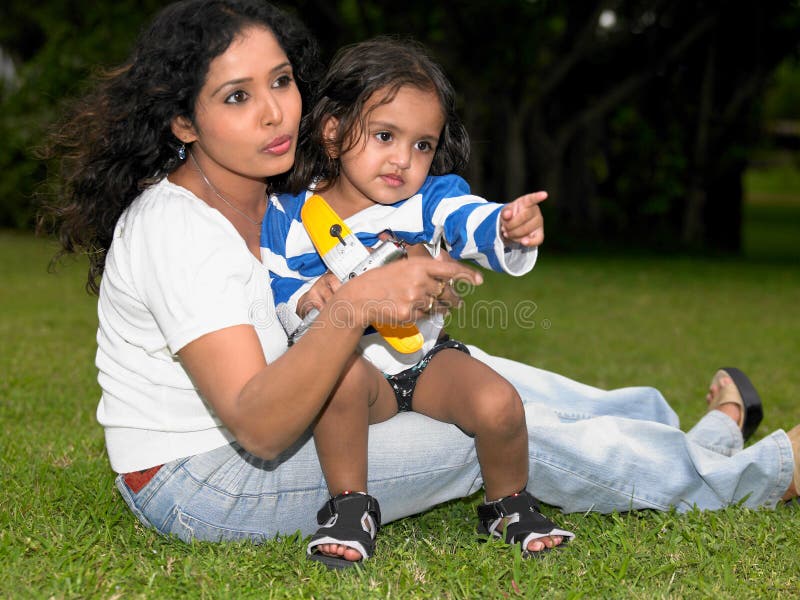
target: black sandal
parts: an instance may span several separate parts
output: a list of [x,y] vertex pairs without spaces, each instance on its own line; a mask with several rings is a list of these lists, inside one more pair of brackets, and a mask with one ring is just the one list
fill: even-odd
[[[477,507],[477,511],[480,522],[477,533],[502,539],[510,545],[519,543],[523,558],[541,554],[551,549],[547,548],[537,552],[531,552],[527,550],[528,544],[533,540],[549,536],[564,536],[563,545],[576,536],[572,533],[559,528],[540,512],[540,508],[536,500],[530,493],[523,489],[520,493],[504,497],[496,501],[482,504]],[[507,519],[502,530],[498,530],[504,519]]]
[[[321,526],[311,539],[307,547],[307,558],[321,562],[330,568],[338,569],[351,567],[358,562],[362,562],[372,556],[375,548],[375,538],[381,524],[380,508],[377,500],[368,494],[355,492],[343,492],[325,503],[317,515],[317,521]],[[346,546],[360,552],[363,558],[358,561],[351,561],[344,558],[325,555],[315,549],[322,544],[334,544]]]

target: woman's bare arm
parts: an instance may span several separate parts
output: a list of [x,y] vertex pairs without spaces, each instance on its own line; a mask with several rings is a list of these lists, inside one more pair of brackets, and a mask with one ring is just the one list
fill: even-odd
[[272,363],[267,364],[253,326],[240,325],[209,333],[186,345],[178,354],[200,393],[241,445],[251,453],[266,459],[274,458],[289,446],[309,427],[331,393],[367,325],[380,320],[396,323],[412,322],[424,313],[433,297],[441,290],[441,282],[453,279],[465,279],[476,285],[481,282],[479,273],[459,263],[410,258],[370,271],[341,287],[323,308],[313,327],[288,351]]

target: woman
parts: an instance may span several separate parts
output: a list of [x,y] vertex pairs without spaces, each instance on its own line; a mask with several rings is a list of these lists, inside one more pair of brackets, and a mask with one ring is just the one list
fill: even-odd
[[[315,327],[286,353],[286,336],[276,321],[266,271],[258,259],[259,229],[268,190],[280,188],[280,175],[292,166],[303,97],[313,83],[316,60],[312,41],[301,27],[261,0],[190,0],[167,6],[142,35],[131,59],[92,90],[54,139],[53,154],[62,158],[64,186],[48,214],[55,219],[64,250],[89,252],[89,288],[99,292],[98,365],[102,396],[97,412],[120,493],[142,523],[183,539],[262,541],[280,533],[316,530],[312,511],[329,498],[308,431],[332,394],[344,400],[362,384],[357,363],[350,359],[365,326],[379,318],[374,298],[393,303],[397,323],[416,320],[450,278],[480,284],[480,274],[455,263],[413,258],[369,272],[338,290],[328,307],[350,307],[345,316],[324,308]],[[540,498],[566,510],[686,507],[689,502],[710,509],[747,499],[745,505],[773,505],[782,497],[796,497],[791,443],[781,431],[740,452],[743,435],[735,421],[741,413],[736,386],[726,377],[711,395],[717,405],[688,435],[678,431],[675,415],[657,392],[644,387],[604,392],[470,348],[471,352],[515,384],[526,406],[530,453],[530,484]],[[385,523],[475,491],[481,485],[473,441],[456,428],[415,414],[403,414],[369,430],[369,487],[383,500],[380,512]],[[545,538],[532,549],[542,551],[561,540]]]

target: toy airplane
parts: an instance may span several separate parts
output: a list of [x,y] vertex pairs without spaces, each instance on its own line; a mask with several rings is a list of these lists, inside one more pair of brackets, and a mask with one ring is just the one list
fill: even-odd
[[[344,222],[320,195],[315,194],[306,200],[301,210],[301,218],[309,237],[328,268],[342,283],[371,269],[405,256],[405,251],[402,245],[391,241],[382,241],[370,252],[351,231]],[[424,341],[423,337],[415,325],[393,326],[383,324],[373,326],[391,346],[399,352],[407,354],[421,350]]]

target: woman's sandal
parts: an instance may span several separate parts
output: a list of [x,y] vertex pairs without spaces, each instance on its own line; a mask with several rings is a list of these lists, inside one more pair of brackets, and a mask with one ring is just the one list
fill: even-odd
[[[351,567],[357,562],[362,562],[373,555],[375,547],[375,538],[381,523],[381,516],[378,501],[368,494],[357,492],[344,492],[328,500],[317,513],[317,521],[321,526],[311,539],[307,547],[307,558],[321,562],[330,568],[338,569]],[[363,558],[358,561],[351,561],[341,557],[330,556],[320,552],[317,547],[326,544],[334,544],[346,546],[359,552]]]
[[574,533],[560,529],[540,512],[540,508],[536,500],[530,493],[523,489],[520,493],[504,497],[499,500],[482,504],[477,507],[477,511],[480,523],[478,527],[478,533],[502,539],[507,543],[512,545],[518,543],[521,549],[523,558],[543,554],[547,549],[537,552],[531,552],[526,548],[531,541],[549,536],[564,536],[563,544],[575,537]]
[[[738,424],[745,441],[755,432],[763,417],[763,410],[759,394],[749,379],[741,370],[731,367],[723,367],[717,371],[712,380],[710,386],[716,385],[720,388],[715,398],[708,406],[709,410],[713,410],[724,404],[734,404],[740,407],[741,414]],[[730,377],[734,385],[721,386],[718,382],[725,377]]]

